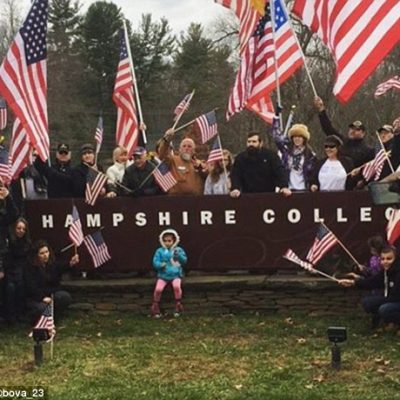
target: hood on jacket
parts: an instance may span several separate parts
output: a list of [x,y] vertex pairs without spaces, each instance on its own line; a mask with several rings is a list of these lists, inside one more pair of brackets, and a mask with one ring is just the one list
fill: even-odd
[[175,241],[171,248],[175,248],[178,244],[180,242],[180,238],[176,230],[172,229],[167,229],[163,231],[162,231],[160,235],[159,236],[159,241],[162,247],[165,247],[162,241],[163,236],[167,234],[171,234],[175,237]]

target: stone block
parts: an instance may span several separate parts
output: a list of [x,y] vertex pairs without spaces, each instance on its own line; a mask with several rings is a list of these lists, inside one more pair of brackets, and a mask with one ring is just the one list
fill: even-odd
[[96,303],[95,306],[96,310],[105,311],[109,311],[116,310],[117,306],[115,303]]

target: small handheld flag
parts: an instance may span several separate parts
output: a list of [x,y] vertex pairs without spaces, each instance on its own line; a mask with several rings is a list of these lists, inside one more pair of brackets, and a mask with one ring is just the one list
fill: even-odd
[[81,245],[84,239],[83,231],[82,230],[82,226],[77,208],[73,205],[72,213],[72,217],[73,221],[69,229],[69,236],[74,245],[78,247]]

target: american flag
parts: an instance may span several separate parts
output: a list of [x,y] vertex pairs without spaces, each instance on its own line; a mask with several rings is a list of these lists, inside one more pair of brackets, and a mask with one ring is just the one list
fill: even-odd
[[125,30],[120,30],[120,57],[114,89],[113,96],[113,100],[117,108],[116,144],[127,148],[129,157],[131,157],[137,145],[139,132],[136,104],[134,96],[134,87],[131,67],[128,55],[127,44],[125,38]]
[[47,53],[46,46],[47,26],[48,0],[35,0],[23,25],[9,49],[0,69],[0,92],[26,131],[30,144],[36,149],[39,156],[44,162],[49,158],[49,143],[47,109],[47,70],[46,61]]
[[400,210],[398,209],[393,209],[393,210],[390,216],[386,229],[387,236],[387,240],[389,244],[393,245],[400,236]]
[[361,1],[327,0],[295,0],[293,11],[313,32],[317,33],[320,38],[329,49],[335,59],[337,79],[333,91],[337,98],[343,103],[348,101],[361,85],[373,72],[384,58],[400,41],[400,2],[396,0],[365,0]]
[[19,119],[16,118],[13,125],[12,136],[10,146],[9,156],[9,160],[11,172],[11,176],[14,180],[18,178],[21,172],[30,162],[31,148],[26,130],[23,127]]
[[36,323],[33,329],[47,329],[52,337],[53,333],[54,335],[55,326],[54,322],[52,304],[47,304],[42,314],[39,319]]
[[201,140],[202,144],[204,144],[218,133],[218,129],[216,115],[215,111],[211,111],[197,118],[195,121],[200,130],[201,136]]
[[4,99],[0,98],[0,130],[4,130],[6,128],[7,124],[7,107],[6,103]]
[[87,176],[87,180],[85,194],[85,202],[93,207],[100,193],[107,181],[107,177],[105,174],[96,171],[91,168],[89,168]]
[[97,268],[111,259],[107,246],[100,231],[97,231],[89,235],[84,238],[84,242],[88,251],[92,258],[95,268]]
[[165,162],[161,162],[153,171],[153,175],[157,183],[164,192],[167,192],[173,187],[177,184],[177,181],[173,175],[170,171],[166,163]]
[[283,256],[283,258],[285,258],[294,263],[300,266],[306,270],[310,271],[310,272],[314,270],[313,265],[308,262],[301,260],[293,250],[290,249],[289,248]]
[[276,88],[275,57],[278,68],[278,73],[280,84],[284,83],[303,63],[303,57],[296,38],[289,21],[283,0],[274,0],[274,16],[275,40],[274,42],[271,11],[267,3],[265,15],[261,18],[253,35],[250,39],[243,55],[234,86],[232,89],[228,104],[227,119],[244,108],[256,113],[268,123],[272,123],[274,112],[270,97],[271,92]]
[[216,138],[213,143],[211,147],[209,155],[207,161],[209,163],[215,162],[223,159],[223,153],[221,148],[219,139],[217,138]]
[[5,184],[9,184],[11,180],[11,170],[9,162],[9,156],[8,151],[5,147],[1,146],[0,147],[0,178],[1,182]]
[[103,118],[100,116],[98,120],[98,124],[97,125],[95,134],[96,148],[96,153],[99,153],[102,144],[103,138],[104,129],[103,126]]
[[190,101],[192,96],[192,93],[189,94],[188,93],[176,107],[174,111],[174,119],[175,119],[180,115],[187,111],[190,105]]
[[387,154],[384,148],[377,142],[375,150],[375,155],[374,159],[365,164],[362,170],[362,175],[365,180],[370,181],[374,176],[374,181],[379,180],[380,175],[382,171],[384,164],[387,159]]
[[83,231],[82,230],[82,226],[77,208],[73,205],[72,214],[72,223],[69,229],[69,236],[74,245],[78,247],[81,245],[84,239]]
[[263,16],[265,11],[264,10],[266,1],[270,0],[261,0],[257,1],[251,0],[215,0],[215,2],[220,4],[232,10],[236,15],[239,19],[240,26],[239,29],[240,53],[242,54],[244,52],[246,45],[254,31],[257,24],[261,16]]
[[335,236],[327,227],[322,224],[320,224],[313,244],[308,253],[306,257],[307,260],[315,266],[321,258],[334,246],[335,246],[337,242],[337,238]]
[[384,94],[389,90],[391,89],[395,89],[400,90],[400,76],[395,76],[378,85],[377,87],[374,95],[376,98]]

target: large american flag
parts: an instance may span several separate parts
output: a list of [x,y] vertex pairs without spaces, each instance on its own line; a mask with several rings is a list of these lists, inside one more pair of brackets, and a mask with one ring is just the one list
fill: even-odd
[[384,148],[377,142],[375,149],[375,156],[372,160],[365,164],[362,170],[362,175],[364,179],[368,181],[374,178],[374,181],[379,180],[384,164],[388,157],[386,152]]
[[99,153],[102,144],[104,131],[103,124],[103,118],[100,116],[98,120],[98,124],[97,125],[95,134],[96,148],[96,153]]
[[82,226],[78,211],[76,207],[77,206],[73,206],[72,213],[72,223],[69,229],[69,236],[74,245],[78,247],[81,245],[84,239],[83,231],[82,230]]
[[95,268],[97,268],[111,259],[107,246],[100,231],[97,231],[89,235],[84,238],[84,242],[88,251],[92,258]]
[[7,124],[7,107],[6,103],[4,99],[0,98],[0,130],[4,130],[6,128]]
[[301,259],[297,255],[292,249],[288,249],[283,256],[283,258],[285,258],[294,263],[311,272],[314,270],[313,265],[308,262]]
[[46,62],[47,52],[46,47],[48,0],[35,0],[23,25],[9,49],[0,69],[0,92],[26,131],[30,144],[36,149],[39,156],[44,162],[49,158],[49,143],[47,109],[47,71]]
[[195,122],[199,128],[201,136],[201,140],[202,144],[204,144],[218,133],[218,127],[217,122],[216,115],[215,111],[211,111],[196,118]]
[[387,238],[388,243],[392,245],[393,245],[400,236],[400,210],[398,209],[393,209],[386,228]]
[[1,146],[0,147],[0,178],[1,182],[5,184],[9,184],[11,180],[11,170],[9,162],[9,156],[8,151],[5,147]]
[[207,161],[209,163],[215,162],[223,159],[223,153],[220,145],[220,141],[218,137],[217,137],[214,141],[211,147],[209,155]]
[[22,170],[28,165],[30,161],[31,147],[29,143],[29,139],[27,133],[25,129],[18,118],[16,118],[13,125],[12,136],[10,146],[9,155],[9,159],[11,174],[12,179],[14,180],[18,178]]
[[116,144],[127,148],[129,157],[131,157],[137,145],[139,132],[136,104],[134,96],[134,87],[131,67],[128,55],[127,44],[125,38],[125,30],[120,30],[120,59],[117,72],[113,95],[113,100],[117,108]]
[[87,176],[87,180],[85,194],[85,202],[90,205],[94,206],[98,197],[100,193],[107,181],[107,176],[104,174],[93,169],[89,167]]
[[334,246],[337,244],[337,239],[333,233],[325,226],[322,224],[320,224],[314,241],[306,257],[307,260],[315,266],[321,258]]
[[305,0],[295,0],[293,11],[311,30],[317,34],[333,55],[336,65],[336,71],[337,79],[333,91],[337,98],[343,103],[348,101],[361,85],[373,72],[383,59],[400,41],[400,0],[317,0],[313,1]]
[[162,162],[154,169],[153,174],[154,178],[157,183],[164,192],[167,192],[173,187],[177,184],[177,181],[169,169],[166,163]]
[[174,110],[174,119],[179,118],[177,117],[187,111],[190,105],[190,101],[192,96],[192,93],[190,93],[186,95],[185,96],[181,101],[176,107]]
[[395,89],[400,90],[400,76],[395,76],[382,83],[377,86],[377,87],[374,95],[376,98],[384,94],[389,90],[391,89]]
[[270,97],[271,92],[276,88],[276,72],[275,57],[277,66],[278,75],[280,84],[284,83],[303,63],[302,53],[290,24],[283,0],[274,0],[274,15],[275,41],[274,41],[271,11],[268,2],[264,17],[261,18],[253,35],[250,39],[245,50],[228,103],[227,119],[244,108],[248,109],[256,113],[268,123],[272,123],[274,111]]
[[236,15],[239,19],[240,26],[239,27],[239,31],[240,53],[244,52],[246,45],[254,31],[257,24],[260,18],[264,13],[265,4],[267,0],[215,0],[215,2],[220,4],[232,10]]

